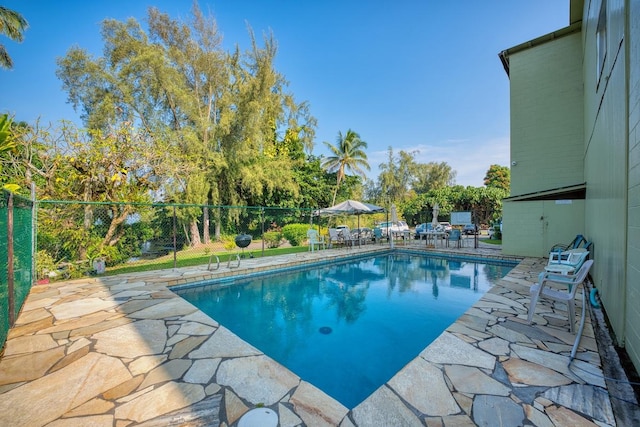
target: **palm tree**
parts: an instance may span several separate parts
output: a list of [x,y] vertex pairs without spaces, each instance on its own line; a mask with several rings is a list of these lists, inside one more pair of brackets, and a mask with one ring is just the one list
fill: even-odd
[[[8,37],[12,40],[18,42],[22,42],[23,38],[23,32],[27,29],[28,25],[27,21],[18,13],[0,5],[0,33]],[[13,62],[3,44],[0,44],[0,67],[8,69],[13,68]]]
[[335,204],[338,188],[348,169],[364,178],[366,176],[362,168],[370,170],[365,151],[367,147],[367,143],[361,139],[359,134],[349,129],[344,136],[339,130],[335,146],[325,141],[324,143],[330,150],[333,155],[326,158],[321,166],[331,173],[337,172],[337,182],[333,197],[332,206]]

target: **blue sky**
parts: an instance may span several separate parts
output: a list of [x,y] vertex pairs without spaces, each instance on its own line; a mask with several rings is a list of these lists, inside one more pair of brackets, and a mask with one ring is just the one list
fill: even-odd
[[[276,68],[290,82],[289,89],[299,101],[308,101],[318,123],[314,154],[328,154],[322,140],[334,143],[338,132],[353,128],[368,144],[368,155],[372,170],[368,177],[376,180],[379,164],[387,160],[387,149],[417,151],[416,160],[420,162],[447,162],[457,173],[456,184],[480,186],[490,164],[509,165],[509,81],[497,56],[500,51],[569,25],[569,0],[439,0],[306,0],[199,0],[200,9],[215,16],[227,51],[238,45],[243,51],[249,47],[248,24],[260,39],[263,33],[272,31],[278,43]],[[21,13],[30,24],[22,44],[0,37],[16,65],[12,71],[0,70],[0,112],[14,114],[17,120],[55,122],[61,119],[78,120],[55,74],[57,58],[63,56],[71,46],[80,46],[97,56],[101,55],[103,45],[100,35],[100,22],[107,17],[123,20],[132,17],[145,23],[147,7],[154,6],[176,18],[189,18],[192,1],[162,0],[58,1],[0,0],[0,4]]]

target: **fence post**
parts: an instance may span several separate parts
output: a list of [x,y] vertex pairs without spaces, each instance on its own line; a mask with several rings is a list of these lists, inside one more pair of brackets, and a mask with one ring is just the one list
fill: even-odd
[[264,227],[264,207],[261,207],[260,209],[261,225],[261,234],[262,248],[262,252],[261,256],[263,257],[265,256],[264,252],[265,252]]
[[177,242],[176,233],[177,235],[176,226],[176,207],[174,203],[173,208],[173,258],[174,264],[173,268],[176,269],[177,267]]
[[478,249],[478,237],[479,229],[478,220],[478,216],[476,212],[474,211],[473,210],[473,215],[474,219],[473,223],[475,227],[474,238],[474,249]]
[[7,282],[8,304],[9,327],[12,327],[15,321],[15,306],[14,283],[14,250],[13,245],[14,241],[13,236],[13,193],[9,193],[7,208]]
[[30,286],[32,286],[38,280],[36,260],[37,248],[37,232],[36,228],[37,224],[37,213],[36,194],[36,190],[35,183],[31,183],[31,200],[32,204],[31,225],[32,234],[31,239],[31,278],[32,278]]

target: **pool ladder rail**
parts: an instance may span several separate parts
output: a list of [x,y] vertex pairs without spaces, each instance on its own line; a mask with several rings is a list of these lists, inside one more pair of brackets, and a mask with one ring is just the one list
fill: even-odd
[[[212,254],[209,259],[207,267],[207,271],[218,270],[220,267],[220,260],[218,255]],[[240,254],[236,253],[231,253],[229,256],[227,264],[227,268],[238,268],[240,265]],[[212,268],[212,262],[215,257],[215,268]],[[237,260],[237,265],[232,265],[232,262],[236,262]]]

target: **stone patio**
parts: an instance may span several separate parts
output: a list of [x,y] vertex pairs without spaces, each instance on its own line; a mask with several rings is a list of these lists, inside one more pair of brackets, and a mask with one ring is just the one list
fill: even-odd
[[[391,379],[355,408],[347,408],[243,341],[168,289],[174,285],[306,263],[389,249],[375,244],[361,248],[324,250],[294,255],[242,260],[240,268],[207,271],[205,266],[96,278],[34,286],[10,335],[0,365],[0,425],[5,426],[209,426],[234,426],[249,409],[265,406],[278,413],[280,426],[496,426],[613,426],[617,424],[602,373],[601,362],[589,315],[575,360],[569,369],[569,357],[575,336],[569,333],[565,307],[542,300],[537,305],[533,326],[526,323],[530,287],[547,260],[526,258],[439,337]],[[500,250],[487,248],[434,249],[469,256],[502,257]],[[426,251],[424,243],[410,242],[405,248]]]

